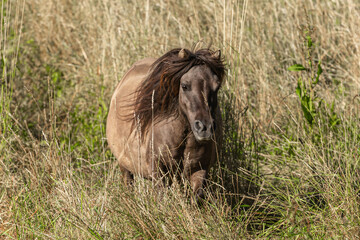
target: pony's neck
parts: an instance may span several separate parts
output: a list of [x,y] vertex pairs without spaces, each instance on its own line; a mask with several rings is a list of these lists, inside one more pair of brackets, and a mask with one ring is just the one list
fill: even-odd
[[187,136],[189,132],[193,131],[191,129],[191,128],[190,124],[185,114],[181,111],[180,106],[178,109],[178,113],[177,120],[181,122],[181,126],[183,126],[183,127],[182,131],[184,136]]

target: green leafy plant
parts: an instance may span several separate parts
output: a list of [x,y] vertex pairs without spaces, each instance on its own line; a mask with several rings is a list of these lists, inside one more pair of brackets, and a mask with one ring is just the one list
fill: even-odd
[[314,46],[311,34],[313,32],[313,28],[309,24],[303,29],[305,36],[305,45],[307,61],[306,62],[307,68],[301,64],[294,64],[287,69],[290,71],[297,71],[295,72],[303,71],[308,73],[305,78],[299,77],[298,82],[296,89],[296,93],[300,99],[301,107],[303,113],[306,120],[309,124],[312,127],[322,101],[316,96],[316,92],[314,90],[316,86],[319,82],[320,77],[323,72],[321,65],[321,60],[316,64],[312,57],[314,49]]
[[[321,118],[321,120],[328,123],[331,128],[332,128],[339,124],[340,120],[335,112],[335,102],[333,101],[331,105],[324,102],[325,101],[317,96],[315,89],[319,82],[320,77],[323,72],[321,65],[321,60],[317,61],[313,58],[315,47],[312,36],[314,32],[314,28],[308,23],[307,25],[302,27],[302,32],[304,33],[305,57],[306,55],[305,67],[301,64],[294,64],[287,69],[290,71],[301,72],[305,73],[299,77],[296,89],[296,93],[299,98],[303,114],[311,129],[312,129],[315,121],[320,113],[324,113],[327,118]],[[330,110],[326,111],[325,105]]]

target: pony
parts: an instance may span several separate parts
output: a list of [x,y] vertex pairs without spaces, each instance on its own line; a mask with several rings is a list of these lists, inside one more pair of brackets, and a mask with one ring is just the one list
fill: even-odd
[[190,183],[191,188],[197,199],[203,197],[205,182],[211,166],[215,162],[222,135],[222,126],[221,115],[217,96],[225,74],[225,69],[220,50],[214,51],[208,48],[195,51],[182,48],[178,48],[169,51],[159,58],[145,58],[135,63],[127,72],[118,84],[112,97],[107,118],[106,133],[108,144],[112,152],[118,161],[125,183],[131,184],[135,175],[154,180],[159,180],[168,174],[185,177]]

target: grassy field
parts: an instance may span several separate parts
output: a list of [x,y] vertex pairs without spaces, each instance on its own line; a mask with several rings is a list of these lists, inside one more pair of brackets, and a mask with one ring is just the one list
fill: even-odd
[[[1,0],[1,32],[0,167],[0,239],[283,239],[358,239],[360,234],[360,4],[357,0],[310,1],[210,0],[185,1],[165,0],[156,1],[143,0]],[[153,189],[149,181],[138,178],[132,188],[122,185],[120,172],[106,142],[105,123],[111,94],[125,72],[135,61],[148,56],[158,57],[174,47],[191,48],[196,42],[211,43],[214,49],[221,49],[227,68],[226,80],[220,93],[224,124],[224,145],[218,162],[211,173],[204,203],[201,208],[190,203],[188,183],[182,183],[161,190]]]

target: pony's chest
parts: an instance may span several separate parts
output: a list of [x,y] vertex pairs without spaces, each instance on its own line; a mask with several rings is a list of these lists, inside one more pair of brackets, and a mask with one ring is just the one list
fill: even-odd
[[148,134],[149,142],[148,149],[147,153],[160,157],[164,157],[168,158],[179,159],[183,157],[186,141],[189,132],[184,124],[180,121],[172,119],[168,119],[163,121],[158,122],[153,128],[149,130]]

